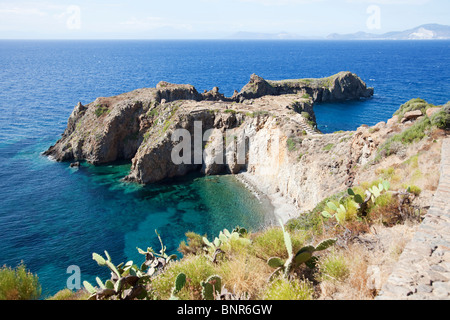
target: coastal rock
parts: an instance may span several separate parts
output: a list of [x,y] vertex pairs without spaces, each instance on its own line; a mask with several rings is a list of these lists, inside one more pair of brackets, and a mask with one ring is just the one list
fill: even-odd
[[405,113],[401,121],[403,123],[407,122],[408,121],[415,120],[423,115],[422,111],[420,110],[413,110],[415,111],[410,111]]
[[430,117],[437,112],[438,112],[442,109],[439,107],[435,107],[433,108],[429,108],[426,110],[426,114],[429,118]]
[[75,162],[70,164],[70,168],[79,168],[80,166],[80,162]]
[[214,87],[211,91],[205,91],[202,95],[202,100],[207,101],[225,101],[229,100],[224,95],[219,92],[219,88],[218,87]]
[[[315,117],[313,107],[315,101],[349,99],[370,96],[371,90],[356,76],[350,73],[341,73],[328,78],[303,81],[272,82],[255,75],[245,87],[231,98],[224,97],[217,87],[200,95],[193,86],[161,82],[154,88],[145,88],[107,98],[99,98],[85,106],[78,104],[69,119],[67,127],[61,139],[44,153],[58,161],[86,161],[95,165],[120,160],[131,160],[131,169],[125,180],[145,184],[152,183],[197,171],[208,175],[246,172],[256,177],[260,185],[269,186],[270,192],[276,192],[290,198],[290,202],[307,209],[315,205],[317,201],[340,189],[354,179],[354,173],[347,169],[348,165],[358,153],[363,154],[373,153],[372,149],[377,142],[364,138],[370,149],[355,141],[351,152],[352,140],[347,133],[340,135],[322,135],[313,128]],[[333,175],[332,183],[322,184],[329,176]],[[185,138],[187,148],[180,148],[180,144]]]
[[299,94],[312,98],[314,102],[323,102],[353,100],[363,98],[369,98],[373,96],[374,88],[367,88],[366,84],[356,75],[350,72],[341,72],[328,78],[314,79],[282,80],[280,81],[267,81],[260,77],[254,74],[251,76],[250,81],[241,91],[236,98],[240,101],[247,99],[252,99],[268,95]]
[[179,100],[193,100],[198,101],[202,100],[202,96],[197,91],[194,86],[190,85],[172,84],[167,82],[162,81],[157,84],[156,89],[157,89],[156,94],[156,100],[160,102],[164,99],[167,102],[171,102]]
[[265,80],[261,77],[257,76],[256,74],[252,74],[249,82],[245,85],[237,96],[237,100],[240,101],[247,99],[253,99],[268,95],[276,95],[278,94],[277,90],[273,87]]

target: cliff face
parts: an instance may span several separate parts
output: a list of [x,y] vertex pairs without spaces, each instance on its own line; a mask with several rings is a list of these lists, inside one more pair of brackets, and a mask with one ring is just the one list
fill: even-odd
[[[267,81],[255,75],[241,91],[228,98],[219,93],[218,87],[200,95],[193,86],[160,82],[156,88],[141,89],[110,98],[100,98],[85,106],[78,104],[70,116],[67,127],[61,139],[44,153],[58,161],[87,161],[93,164],[109,163],[118,160],[131,160],[132,168],[126,180],[146,184],[177,176],[181,176],[191,171],[200,171],[209,175],[226,172],[235,174],[243,172],[262,188],[267,187],[269,193],[280,193],[294,203],[306,207],[315,203],[352,180],[352,174],[348,168],[358,152],[363,152],[364,144],[355,149],[346,134],[336,135],[322,135],[313,128],[315,120],[313,106],[315,102],[366,98],[373,95],[373,89],[369,88],[356,75],[346,72],[328,78],[278,81]],[[336,150],[330,158],[330,148]],[[328,183],[331,171],[333,183]]]

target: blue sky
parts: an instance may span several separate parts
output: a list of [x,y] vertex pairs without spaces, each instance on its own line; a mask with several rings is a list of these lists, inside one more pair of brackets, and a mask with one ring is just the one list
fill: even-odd
[[275,33],[284,32],[313,37],[323,37],[331,33],[350,33],[361,31],[379,33],[404,30],[428,23],[450,24],[450,0],[277,0],[157,0],[131,0],[127,1],[81,0],[12,1],[0,0],[0,38],[53,39],[221,39],[240,31],[264,33]]

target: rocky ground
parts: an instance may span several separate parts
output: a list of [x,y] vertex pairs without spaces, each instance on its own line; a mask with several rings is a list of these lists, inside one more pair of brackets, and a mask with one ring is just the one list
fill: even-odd
[[450,138],[443,141],[440,168],[440,181],[426,216],[412,239],[405,248],[395,268],[383,287],[377,299],[427,299],[450,299],[450,193]]

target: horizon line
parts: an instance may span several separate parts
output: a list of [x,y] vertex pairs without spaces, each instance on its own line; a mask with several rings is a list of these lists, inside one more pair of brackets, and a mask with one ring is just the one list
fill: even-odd
[[440,39],[390,39],[386,38],[348,39],[331,39],[325,37],[321,38],[290,39],[284,39],[270,38],[266,39],[262,38],[0,38],[0,41],[278,41],[283,42],[318,41],[343,42],[351,42],[360,41],[369,42],[390,41],[388,42],[397,41],[405,42],[408,41],[417,41],[421,42],[425,41],[450,41],[450,38]]

